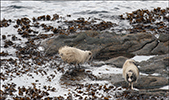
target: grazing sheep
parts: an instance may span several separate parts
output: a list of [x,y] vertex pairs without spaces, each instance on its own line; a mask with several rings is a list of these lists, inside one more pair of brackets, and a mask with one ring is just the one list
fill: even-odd
[[63,61],[68,62],[66,63],[78,65],[79,68],[81,66],[78,64],[82,64],[86,62],[91,58],[92,54],[92,52],[91,51],[87,51],[81,50],[77,48],[73,47],[66,46],[59,48],[59,54]]
[[123,76],[125,79],[125,81],[129,83],[129,87],[130,85],[132,90],[133,90],[133,84],[135,81],[136,83],[139,76],[139,71],[136,65],[135,66],[135,61],[133,59],[129,59],[127,60],[126,60],[123,66]]

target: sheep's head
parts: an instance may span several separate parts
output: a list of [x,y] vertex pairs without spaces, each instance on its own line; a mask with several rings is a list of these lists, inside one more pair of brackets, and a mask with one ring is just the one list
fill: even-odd
[[90,58],[92,61],[92,52],[90,51],[85,51],[85,62],[87,62]]

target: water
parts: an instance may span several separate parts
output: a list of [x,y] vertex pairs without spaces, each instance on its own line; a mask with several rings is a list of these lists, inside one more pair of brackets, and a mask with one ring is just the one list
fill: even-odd
[[165,8],[168,7],[168,1],[2,1],[1,6],[1,18],[14,19],[24,17],[32,18],[33,17],[37,17],[41,15],[47,15],[47,14],[51,15],[56,13],[64,17],[67,15],[72,15],[71,19],[75,19],[79,17],[86,17],[86,18],[90,17],[94,17],[107,19],[111,20],[111,17],[115,15],[119,15],[124,13],[127,12],[131,12],[138,9],[148,9],[150,10],[157,7]]
[[[138,9],[146,9],[151,10],[157,7],[161,7],[162,9],[168,7],[168,1],[1,1],[1,20],[5,18],[6,19],[10,19],[14,21],[20,18],[26,17],[30,19],[43,15],[50,15],[57,14],[63,17],[62,18],[61,20],[74,20],[80,17],[82,17],[86,19],[91,18],[98,18],[105,21],[110,21],[117,24],[121,27],[127,28],[131,27],[127,21],[120,21],[117,17],[118,15],[123,14],[127,12],[129,13]],[[34,64],[30,65],[31,66],[33,71],[26,74],[21,75],[14,78],[13,78],[11,82],[10,78],[2,82],[3,83],[1,84],[14,83],[18,86],[23,86],[28,87],[33,85],[31,83],[35,82],[35,80],[39,80],[38,85],[40,89],[44,89],[43,88],[44,85],[48,86],[50,85],[54,87],[58,87],[56,92],[51,92],[50,90],[50,95],[48,96],[57,96],[61,95],[67,97],[63,94],[67,94],[71,91],[74,91],[74,88],[64,87],[60,85],[59,80],[63,73],[60,72],[55,69],[53,70],[50,65],[52,63],[59,63],[59,61],[57,61],[53,60],[48,62],[42,66]],[[14,35],[19,38],[22,40],[18,40],[12,42],[23,47],[25,46],[25,42],[29,41],[27,40],[29,39],[24,38],[19,35],[18,34],[17,29],[13,28],[14,23],[13,23],[8,27],[3,27],[2,26],[0,35],[9,35],[6,40],[11,40],[11,36]],[[106,74],[108,73],[111,74],[118,74],[122,73],[122,69],[118,68],[111,68],[113,67],[106,65],[101,66],[103,67],[97,68],[88,68],[91,70],[93,70],[93,72],[96,76],[101,74],[98,73]],[[1,59],[7,59],[12,58],[17,60],[19,59],[16,56],[15,52],[17,51],[14,47],[4,48],[4,42],[1,38],[1,51],[7,52],[11,55],[9,56],[1,57]],[[36,69],[42,69],[46,70],[49,74],[43,77],[39,74],[38,75],[34,73],[33,72],[36,67],[38,68]],[[137,56],[132,59],[134,59],[138,61],[146,60],[154,56]],[[42,21],[39,23],[43,23],[55,26],[57,27],[58,26],[63,23],[57,23],[54,21]],[[54,79],[52,81],[54,82],[47,82],[47,78],[50,74],[54,74],[54,70],[58,73]],[[106,84],[109,82],[105,81],[94,81],[88,80],[85,82],[92,83]],[[38,29],[34,29],[40,32],[37,34],[44,34],[48,33],[50,34],[52,32],[46,32],[40,28]],[[31,73],[34,77],[35,78],[29,77],[27,76]],[[18,62],[18,63],[21,67],[24,64],[20,64],[18,60]],[[69,67],[66,65],[61,65],[61,67],[65,66]],[[71,17],[67,17],[67,15],[71,15]],[[29,61],[27,62],[33,63],[33,61]],[[5,73],[5,69],[1,71]],[[89,66],[90,67],[90,65],[86,65],[84,66]],[[11,66],[10,63],[9,66]],[[1,67],[4,68],[4,66]],[[8,98],[11,99],[11,97]]]

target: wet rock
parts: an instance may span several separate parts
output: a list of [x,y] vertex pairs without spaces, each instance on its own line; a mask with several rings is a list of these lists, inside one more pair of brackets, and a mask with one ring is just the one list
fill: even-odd
[[161,87],[169,84],[167,79],[163,77],[150,76],[146,76],[144,77],[140,77],[142,78],[138,79],[138,83],[136,83],[135,87],[141,89],[157,88],[160,88]]
[[150,60],[140,62],[139,65],[140,66],[139,70],[144,73],[150,74],[154,73],[158,73],[162,75],[163,76],[167,76],[169,72],[167,69],[169,66],[168,61],[168,57],[169,55],[167,54],[163,55],[159,55],[149,59]]
[[104,81],[102,80],[108,81],[114,84],[114,83],[118,82],[123,81],[122,75],[120,74],[114,74],[110,73],[112,74],[108,73],[110,74],[100,73],[100,75],[95,77],[97,77],[97,80],[101,80]]
[[[151,76],[143,76],[139,78],[137,82],[138,83],[134,83],[134,88],[143,89],[151,89],[158,88],[162,87],[166,85],[169,85],[168,80],[167,79],[163,77]],[[128,87],[128,83],[124,81],[119,81],[121,82],[117,82],[113,85],[117,86]]]
[[126,51],[131,52],[137,51],[141,49],[148,44],[155,40],[155,36],[151,35],[153,34],[145,33],[139,33],[135,34],[129,34],[123,37],[122,38],[124,45],[121,45],[129,48],[127,48],[128,50]]
[[168,41],[169,34],[160,34],[158,39],[160,42],[164,42]]
[[[151,53],[151,51],[153,51],[155,47],[158,47],[158,43],[157,40],[154,35],[147,33],[141,33],[124,35],[119,35],[112,33],[104,32],[100,33],[96,31],[85,31],[87,32],[83,32],[72,35],[66,36],[68,35],[62,35],[56,36],[50,39],[43,41],[43,43],[41,44],[46,50],[46,54],[48,55],[52,55],[57,53],[59,47],[66,45],[70,46],[74,46],[81,49],[86,50],[91,50],[95,59],[99,59],[106,60],[115,57],[122,56],[130,58],[137,54],[144,55],[150,55]],[[155,54],[163,54],[167,52],[165,52],[158,52]],[[161,47],[157,50],[162,49],[166,49]]]
[[107,64],[110,64],[116,66],[118,68],[122,68],[124,63],[128,58],[126,57],[121,56],[117,57],[110,59],[104,62]]
[[133,54],[138,55],[142,54],[141,55],[151,54],[151,51],[158,45],[158,41],[154,41],[146,45],[141,49],[135,52],[133,52]]
[[[74,46],[81,49],[86,50],[90,50],[92,51],[94,55],[99,51],[105,46],[106,46],[107,42],[116,41],[111,39],[113,38],[106,39],[102,38],[101,37],[100,39],[101,35],[97,35],[98,34],[99,34],[98,32],[94,31],[89,31],[91,32],[80,33],[73,35],[68,36],[64,35],[60,35],[53,38],[47,40],[42,43],[42,46],[45,47],[46,50],[46,54],[50,55],[55,54],[57,53],[58,49],[62,46],[66,45],[70,46]],[[95,35],[96,33],[96,36]],[[91,37],[92,36],[94,37]]]
[[164,66],[163,62],[159,61],[157,62],[156,60],[155,64],[148,64],[144,66],[142,64],[142,68],[141,66],[140,71],[144,72],[148,74],[152,74],[158,70],[160,69],[164,69],[165,68],[165,64]]
[[168,51],[169,45],[169,41],[165,42],[161,42],[150,52],[153,54],[164,54],[169,53],[169,49]]

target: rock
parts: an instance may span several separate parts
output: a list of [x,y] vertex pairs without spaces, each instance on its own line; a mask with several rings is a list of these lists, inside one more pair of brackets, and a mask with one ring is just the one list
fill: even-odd
[[[167,79],[163,77],[151,76],[144,76],[140,78],[139,78],[137,82],[138,83],[134,83],[134,88],[143,89],[151,89],[158,88],[162,87],[166,85],[169,85],[169,83]],[[113,85],[117,86],[128,87],[128,83],[124,81],[119,81],[121,82],[117,82]]]
[[[117,81],[119,82],[115,82],[114,85],[118,87],[120,86],[124,88],[127,88],[129,84],[125,81]],[[135,88],[135,83],[133,87]]]
[[150,60],[140,62],[139,65],[140,66],[139,70],[144,73],[150,74],[157,73],[161,74],[163,76],[167,76],[169,72],[167,69],[169,66],[168,61],[169,57],[168,59],[169,54],[164,54],[166,55],[159,55],[149,59]]
[[129,45],[128,52],[132,52],[140,49],[146,45],[150,43],[155,40],[155,36],[151,35],[153,34],[145,33],[138,33],[136,34],[129,34],[123,37],[122,38],[123,43],[128,42],[130,42],[126,45]]
[[113,58],[112,58],[104,62],[107,64],[115,65],[117,68],[122,68],[124,63],[128,58],[126,57],[121,56]]
[[169,34],[160,34],[159,38],[157,39],[161,42],[164,42],[169,41],[168,36],[169,38]]
[[164,54],[169,53],[169,49],[168,51],[169,45],[169,41],[165,42],[160,42],[151,52],[151,54]]
[[143,55],[150,54],[153,49],[158,45],[158,42],[156,41],[154,41],[146,45],[141,49],[135,52],[133,52],[133,54],[138,55]]
[[122,92],[117,92],[115,95],[115,97],[119,99],[119,100],[123,100],[125,97],[125,100],[127,99],[128,100],[137,100],[135,99],[144,100],[164,100],[162,99],[167,100],[169,94],[169,90],[157,89],[142,89],[138,91],[134,90],[126,90]]
[[123,80],[122,75],[120,74],[114,74],[110,73],[106,74],[104,73],[100,73],[100,75],[95,77],[97,77],[97,80],[103,81],[107,81],[113,83],[115,83]]
[[107,47],[103,49],[97,54],[96,58],[100,58],[101,60],[101,57],[105,59],[109,58],[107,57],[111,57],[124,56],[130,58],[134,56],[135,55],[131,53],[138,50],[139,50],[144,46],[149,43],[155,40],[155,38],[152,34],[144,33],[138,33],[136,34],[130,34],[119,37],[118,40],[121,42],[119,43],[113,43],[109,45],[105,46]]
[[169,66],[169,56],[165,57],[164,56],[163,61],[166,66]]
[[[94,59],[107,60],[114,57],[123,56],[129,58],[130,58],[136,55],[136,54],[141,55],[147,55],[156,54],[154,55],[160,54],[164,54],[169,52],[167,48],[169,43],[165,40],[163,40],[167,42],[162,42],[158,43],[157,41],[158,41],[156,37],[152,34],[148,33],[141,33],[122,35],[123,34],[119,35],[114,33],[104,32],[101,33],[96,31],[84,31],[86,32],[81,32],[71,35],[61,35],[55,36],[42,42],[41,47],[42,45],[45,49],[45,54],[50,55],[56,54],[58,52],[58,48],[65,45],[72,46],[79,48],[83,50],[91,50],[93,54]],[[160,40],[161,41],[162,41],[161,37]]]
[[145,89],[156,88],[160,88],[161,87],[169,84],[167,79],[163,77],[151,76],[147,76],[143,77],[142,76],[139,80],[138,78],[138,83],[136,83],[135,87],[141,89]]
[[156,61],[154,64],[152,63],[145,65],[146,66],[140,65],[141,66],[140,71],[143,72],[147,73],[148,74],[152,74],[156,72],[156,70],[163,69],[165,68],[165,64],[164,66],[163,62],[159,61]]
[[[90,50],[92,51],[94,56],[103,48],[107,46],[107,44],[114,43],[114,42],[118,42],[116,38],[111,34],[107,34],[105,33],[104,35],[99,33],[98,31],[96,35],[96,31],[93,32],[93,35],[91,31],[90,32],[86,31],[88,32],[82,33],[84,32],[73,35],[67,36],[66,35],[62,35],[56,36],[50,39],[43,41],[41,45],[42,46],[45,48],[45,51],[47,55],[52,55],[57,53],[59,48],[62,46],[66,45],[71,46],[72,46],[85,50]],[[110,37],[108,38],[102,38],[104,37]]]

